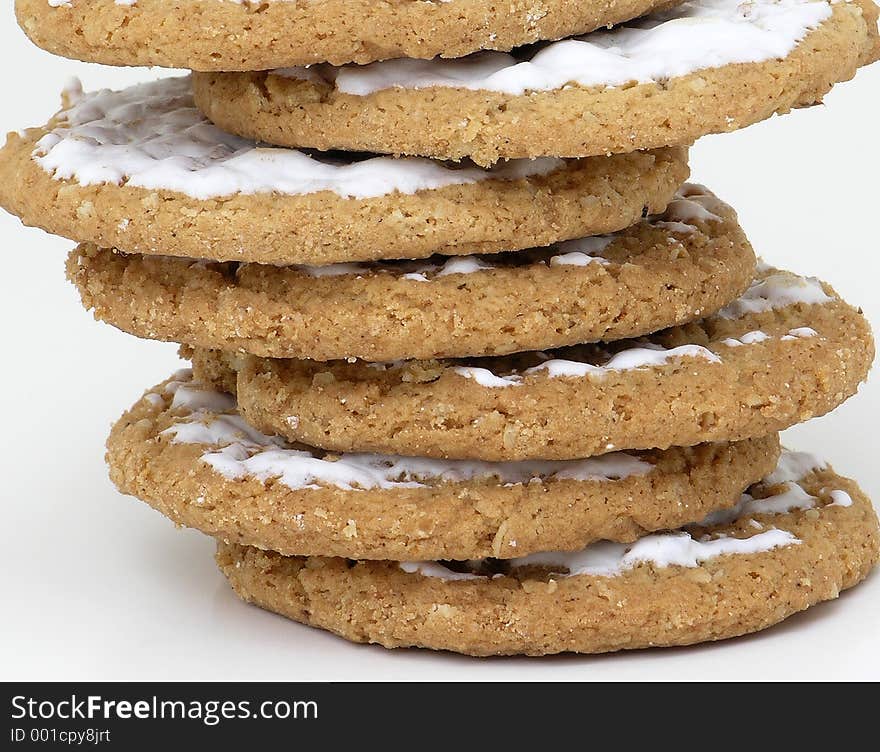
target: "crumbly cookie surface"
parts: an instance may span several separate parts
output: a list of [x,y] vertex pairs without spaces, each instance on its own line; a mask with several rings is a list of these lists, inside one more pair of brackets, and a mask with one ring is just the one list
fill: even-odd
[[329,630],[351,641],[377,643],[387,647],[417,646],[475,655],[519,654],[540,655],[563,652],[597,653],[637,648],[684,645],[729,638],[764,629],[814,604],[834,598],[863,579],[878,561],[878,524],[874,508],[855,483],[809,457],[787,455],[767,483],[754,487],[734,513],[717,517],[714,525],[648,536],[630,546],[600,542],[576,554],[545,553],[506,562],[354,562],[339,558],[286,557],[257,549],[220,543],[217,562],[239,597],[300,622]]
[[261,147],[211,126],[193,105],[189,78],[170,78],[115,92],[69,93],[66,108],[46,126],[10,136],[0,155],[0,205],[29,224],[78,241],[132,253],[267,264],[315,264],[495,252],[549,245],[558,241],[621,230],[648,214],[661,212],[687,177],[686,150],[670,149],[581,160],[516,160],[488,169],[410,158],[401,159],[353,154],[315,155],[291,149]]
[[850,80],[859,66],[878,58],[877,7],[872,0],[836,3],[815,0],[756,0],[744,6],[739,0],[697,0],[613,30],[514,53],[481,53],[456,61],[391,60],[367,66],[323,66],[267,72],[198,74],[195,78],[196,101],[221,128],[281,145],[353,149],[454,159],[468,157],[480,164],[491,164],[501,158],[553,156],[579,157],[691,143],[702,135],[736,130],[779,113],[820,102],[835,82]]
[[259,70],[292,65],[307,65],[326,61],[338,64],[402,57],[431,58],[439,55],[457,57],[482,49],[504,50],[543,39],[556,39],[608,26],[672,4],[672,0],[540,0],[510,0],[502,4],[489,0],[455,0],[384,2],[373,0],[322,0],[318,3],[277,0],[255,3],[232,0],[135,0],[118,4],[112,0],[73,0],[51,3],[47,0],[15,0],[19,24],[35,44],[58,55],[102,64],[157,66],[198,70]]
[[233,398],[193,381],[188,374],[179,374],[146,393],[115,425],[107,442],[111,478],[122,492],[137,496],[180,525],[191,526],[219,539],[293,555],[318,555],[370,559],[439,559],[512,558],[543,550],[574,550],[600,539],[630,542],[652,531],[677,527],[734,505],[743,490],[775,468],[778,452],[777,435],[735,443],[607,455],[595,459],[554,462],[497,463],[437,460],[358,453],[333,454],[290,444],[255,431],[240,419]]
[[871,330],[864,317],[820,281],[765,267],[746,294],[709,318],[635,340],[492,358],[418,361],[384,364],[260,359],[199,350],[193,356],[198,379],[236,390],[243,416],[264,430],[315,446],[344,451],[355,449],[425,456],[498,460],[581,458],[616,450],[669,447],[763,436],[830,411],[854,393],[868,373],[874,352]]
[[79,290],[84,305],[95,312],[96,317],[138,336],[268,357],[325,360],[359,358],[369,361],[491,355],[637,336],[709,315],[741,294],[754,278],[755,256],[731,209],[700,186],[687,185],[664,212],[614,235],[568,241],[549,248],[487,256],[437,257],[426,262],[396,262],[309,267],[211,263],[177,258],[128,255],[81,245],[68,259],[68,275]]

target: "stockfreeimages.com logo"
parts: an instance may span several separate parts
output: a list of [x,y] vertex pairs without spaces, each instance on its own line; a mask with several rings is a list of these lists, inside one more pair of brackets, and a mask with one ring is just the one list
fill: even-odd
[[118,720],[141,719],[178,720],[198,720],[209,726],[217,725],[223,720],[246,719],[264,720],[275,719],[285,720],[318,719],[318,703],[313,700],[267,700],[254,703],[248,700],[162,700],[154,696],[148,699],[130,700],[113,700],[94,695],[81,698],[75,695],[62,700],[41,700],[20,695],[12,698],[12,720]]

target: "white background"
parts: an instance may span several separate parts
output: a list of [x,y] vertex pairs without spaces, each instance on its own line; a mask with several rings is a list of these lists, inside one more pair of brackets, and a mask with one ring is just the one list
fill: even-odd
[[[147,388],[177,369],[176,346],[135,340],[91,319],[64,278],[63,263],[72,243],[21,227],[17,220],[0,212],[0,246],[5,264],[0,299],[5,347],[0,382],[3,399],[2,470],[4,561],[1,571],[3,613],[0,623],[0,680],[90,679],[244,679],[305,680],[382,679],[879,679],[880,671],[880,574],[834,602],[818,607],[760,635],[696,648],[636,652],[612,656],[477,660],[416,650],[398,651],[349,644],[237,602],[212,563],[212,542],[194,531],[180,531],[140,502],[117,494],[106,477],[102,447],[111,422]],[[862,306],[872,322],[880,322],[878,239],[878,134],[880,64],[833,90],[824,106],[802,111],[733,134],[706,138],[693,149],[692,174],[736,207],[758,253],[774,264],[829,280],[848,301]],[[16,28],[7,2],[0,20],[0,59],[5,69],[1,132],[43,123],[55,109],[66,78],[78,74],[88,88],[125,85],[163,72],[107,69],[56,59],[32,47]],[[834,414],[787,432],[787,444],[826,456],[842,473],[856,477],[868,493],[880,500],[877,424],[880,413],[880,387],[876,380]]]

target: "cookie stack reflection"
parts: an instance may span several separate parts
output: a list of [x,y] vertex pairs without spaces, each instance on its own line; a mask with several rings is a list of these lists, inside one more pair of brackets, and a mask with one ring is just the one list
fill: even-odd
[[472,655],[590,653],[706,642],[763,630],[860,582],[878,561],[878,522],[869,498],[816,455],[781,447],[778,432],[838,407],[866,378],[874,353],[870,326],[828,283],[773,266],[773,249],[752,249],[733,209],[707,187],[688,181],[687,146],[705,134],[730,131],[814,102],[880,54],[873,0],[724,0],[545,3],[541,12],[487,1],[349,5],[269,1],[256,13],[250,4],[196,0],[173,4],[16,0],[17,17],[30,37],[49,51],[93,62],[185,68],[196,71],[111,92],[65,88],[62,109],[46,125],[10,135],[0,155],[0,204],[28,224],[75,241],[66,272],[95,317],[139,337],[176,342],[193,366],[148,389],[111,430],[106,455],[114,483],[174,521],[217,538],[217,564],[241,599],[352,641],[448,650]]

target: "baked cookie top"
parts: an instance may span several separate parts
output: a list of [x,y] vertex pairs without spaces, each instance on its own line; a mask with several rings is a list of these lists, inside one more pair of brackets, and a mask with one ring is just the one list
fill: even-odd
[[513,0],[500,4],[492,0],[445,0],[382,2],[375,0],[322,0],[316,3],[291,0],[29,0],[15,0],[19,25],[39,47],[66,57],[112,65],[159,66],[197,70],[259,70],[289,65],[306,65],[325,61],[337,64],[401,57],[431,58],[437,56],[457,57],[482,49],[505,50],[544,39],[555,39],[612,25],[673,4],[673,0],[544,0],[537,6],[529,0]]
[[0,204],[29,224],[79,241],[139,253],[279,264],[321,264],[389,258],[423,258],[439,252],[449,255],[514,250],[623,229],[649,213],[661,212],[687,176],[686,151],[679,149],[579,160],[544,159],[511,161],[488,169],[416,158],[397,159],[350,153],[316,154],[290,149],[267,147],[227,134],[209,123],[194,107],[189,77],[164,79],[118,91],[101,91],[85,95],[75,88],[66,94],[66,107],[46,126],[11,135],[0,153]]
[[861,313],[844,302],[823,282],[763,266],[753,284],[740,298],[706,319],[639,339],[490,358],[395,362],[383,364],[260,359],[199,350],[193,355],[197,378],[237,392],[242,415],[267,432],[333,450],[362,450],[490,460],[582,458],[615,450],[656,448],[762,436],[827,412],[852,395],[866,376],[874,354],[871,330]]
[[196,102],[215,123],[232,132],[284,145],[353,149],[454,159],[468,157],[480,164],[490,164],[502,158],[552,156],[580,157],[691,143],[704,134],[737,130],[774,114],[819,102],[835,82],[851,79],[858,67],[880,56],[876,6],[873,1],[835,2],[820,0],[695,0],[613,29],[505,53],[484,51],[458,60],[390,60],[366,65],[294,67],[271,72],[199,74],[195,79]]
[[374,559],[513,557],[548,549],[578,549],[597,539],[632,541],[650,531],[677,527],[733,505],[744,489],[774,469],[778,453],[777,435],[734,443],[606,455],[586,460],[491,463],[465,460],[442,460],[364,453],[328,453],[261,433],[240,419],[233,397],[196,382],[185,371],[149,391],[115,424],[107,444],[111,477],[122,492],[138,496],[178,524],[194,527],[214,537],[293,555],[327,555]]
[[563,652],[596,653],[635,648],[683,645],[728,638],[763,629],[821,601],[832,599],[864,578],[878,560],[878,522],[873,506],[854,482],[838,475],[824,462],[804,453],[784,453],[777,469],[745,495],[737,507],[682,530],[648,535],[631,544],[599,542],[577,552],[547,552],[505,561],[495,559],[466,562],[352,562],[346,559],[289,557],[232,544],[219,544],[217,561],[237,593],[246,600],[299,621],[332,631],[355,642],[373,642],[389,647],[418,646],[476,655],[513,654],[539,655]]
[[213,262],[123,254],[84,245],[72,251],[68,263],[68,276],[76,285],[85,304],[98,318],[139,336],[269,357],[325,360],[359,358],[370,361],[490,355],[637,336],[711,314],[744,292],[755,274],[755,256],[731,209],[702,186],[686,185],[664,211],[615,234],[568,241],[547,248],[482,256],[435,257],[429,260],[286,267]]

